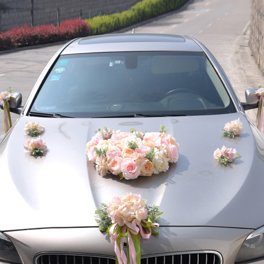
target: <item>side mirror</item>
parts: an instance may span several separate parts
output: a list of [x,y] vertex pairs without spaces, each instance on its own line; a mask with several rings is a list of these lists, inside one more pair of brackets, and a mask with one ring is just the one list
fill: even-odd
[[[22,94],[18,92],[13,92],[13,94],[12,92],[9,100],[9,104],[10,112],[17,113],[15,114],[20,114],[21,112],[22,96]],[[0,105],[0,106],[3,110],[3,107],[4,106]]]
[[259,89],[257,88],[249,88],[245,90],[245,94],[246,102],[243,102],[241,103],[244,109],[244,110],[248,110],[256,108],[258,108],[259,98],[256,94],[256,91]]

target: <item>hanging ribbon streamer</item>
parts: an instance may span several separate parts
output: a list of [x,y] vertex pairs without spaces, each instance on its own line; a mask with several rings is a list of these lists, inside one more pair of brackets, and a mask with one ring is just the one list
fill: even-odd
[[136,227],[137,231],[129,229],[127,226],[123,226],[122,228],[116,224],[113,224],[109,230],[109,234],[111,239],[114,243],[114,249],[116,256],[118,264],[140,264],[141,262],[141,238],[145,239],[149,239],[151,237],[151,233],[150,232],[147,236],[144,232],[142,226],[139,227],[141,228]]
[[263,133],[264,133],[264,96],[261,96],[259,99],[258,109],[257,116],[257,126],[259,130]]
[[12,126],[12,122],[10,112],[9,102],[11,95],[11,93],[7,91],[2,91],[4,92],[0,92],[0,105],[2,106],[4,114],[4,132],[7,133],[7,132]]
[[12,126],[11,113],[10,115],[9,101],[6,99],[3,100],[3,104],[4,120],[4,132],[7,133],[8,131]]

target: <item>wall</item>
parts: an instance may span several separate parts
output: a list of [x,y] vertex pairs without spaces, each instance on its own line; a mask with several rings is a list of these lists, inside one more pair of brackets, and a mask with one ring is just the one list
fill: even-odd
[[61,21],[72,18],[87,18],[101,14],[108,14],[129,9],[134,4],[140,0],[0,0],[0,31],[26,24],[31,25],[36,25],[53,23],[55,24]]
[[250,32],[251,30],[249,44],[252,51],[252,53],[259,67],[263,73],[264,75],[264,1],[262,0],[252,0],[252,6],[251,21]]

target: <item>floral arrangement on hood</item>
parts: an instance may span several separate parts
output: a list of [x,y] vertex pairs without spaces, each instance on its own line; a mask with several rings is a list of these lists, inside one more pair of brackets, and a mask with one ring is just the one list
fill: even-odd
[[240,119],[238,119],[226,123],[223,129],[223,135],[226,137],[232,138],[239,137],[242,129],[243,127],[242,123],[241,123]]
[[47,147],[43,140],[40,138],[34,138],[27,141],[27,142],[24,147],[26,151],[27,152],[32,156],[35,158],[42,157],[46,155],[48,151]]
[[0,104],[3,108],[4,112],[4,132],[6,133],[12,126],[12,122],[10,113],[9,102],[11,95],[11,93],[7,91],[4,91],[0,92]]
[[157,206],[148,206],[139,194],[128,194],[121,197],[114,197],[109,204],[103,204],[100,208],[96,210],[95,220],[99,225],[99,230],[104,233],[107,233],[113,243],[117,261],[118,264],[141,264],[141,239],[149,239],[153,235],[158,235],[159,231],[158,229],[159,225],[157,222],[162,213]]
[[235,148],[227,148],[226,146],[222,146],[222,148],[217,148],[214,152],[214,157],[219,163],[221,165],[225,166],[225,167],[231,164],[234,160],[240,156],[236,150]]
[[32,137],[37,137],[44,133],[45,129],[42,126],[35,122],[30,122],[26,123],[24,130],[26,135]]
[[101,176],[112,174],[128,180],[135,179],[140,176],[151,176],[168,170],[171,163],[176,163],[179,157],[179,146],[176,142],[175,138],[166,132],[165,128],[163,127],[160,132],[151,132],[143,133],[138,131],[132,130],[129,132],[124,132],[117,130],[105,129],[99,129],[97,132],[87,144],[86,149],[88,160],[94,163],[96,169]]
[[24,146],[25,151],[31,156],[33,156],[35,158],[42,157],[46,155],[48,151],[47,145],[45,143],[40,137],[45,131],[45,128],[39,124],[35,122],[29,122],[25,124],[24,131],[26,136],[30,137],[30,139],[26,141],[26,143]]

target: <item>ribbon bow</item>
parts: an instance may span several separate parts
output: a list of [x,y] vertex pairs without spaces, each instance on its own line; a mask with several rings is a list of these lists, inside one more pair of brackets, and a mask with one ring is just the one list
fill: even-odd
[[117,258],[118,264],[141,264],[141,250],[140,243],[141,239],[150,239],[151,235],[151,228],[160,226],[156,223],[151,223],[143,222],[144,228],[141,224],[131,223],[127,223],[121,227],[116,223],[111,226],[109,230],[109,234],[111,239],[114,243],[114,250]]

